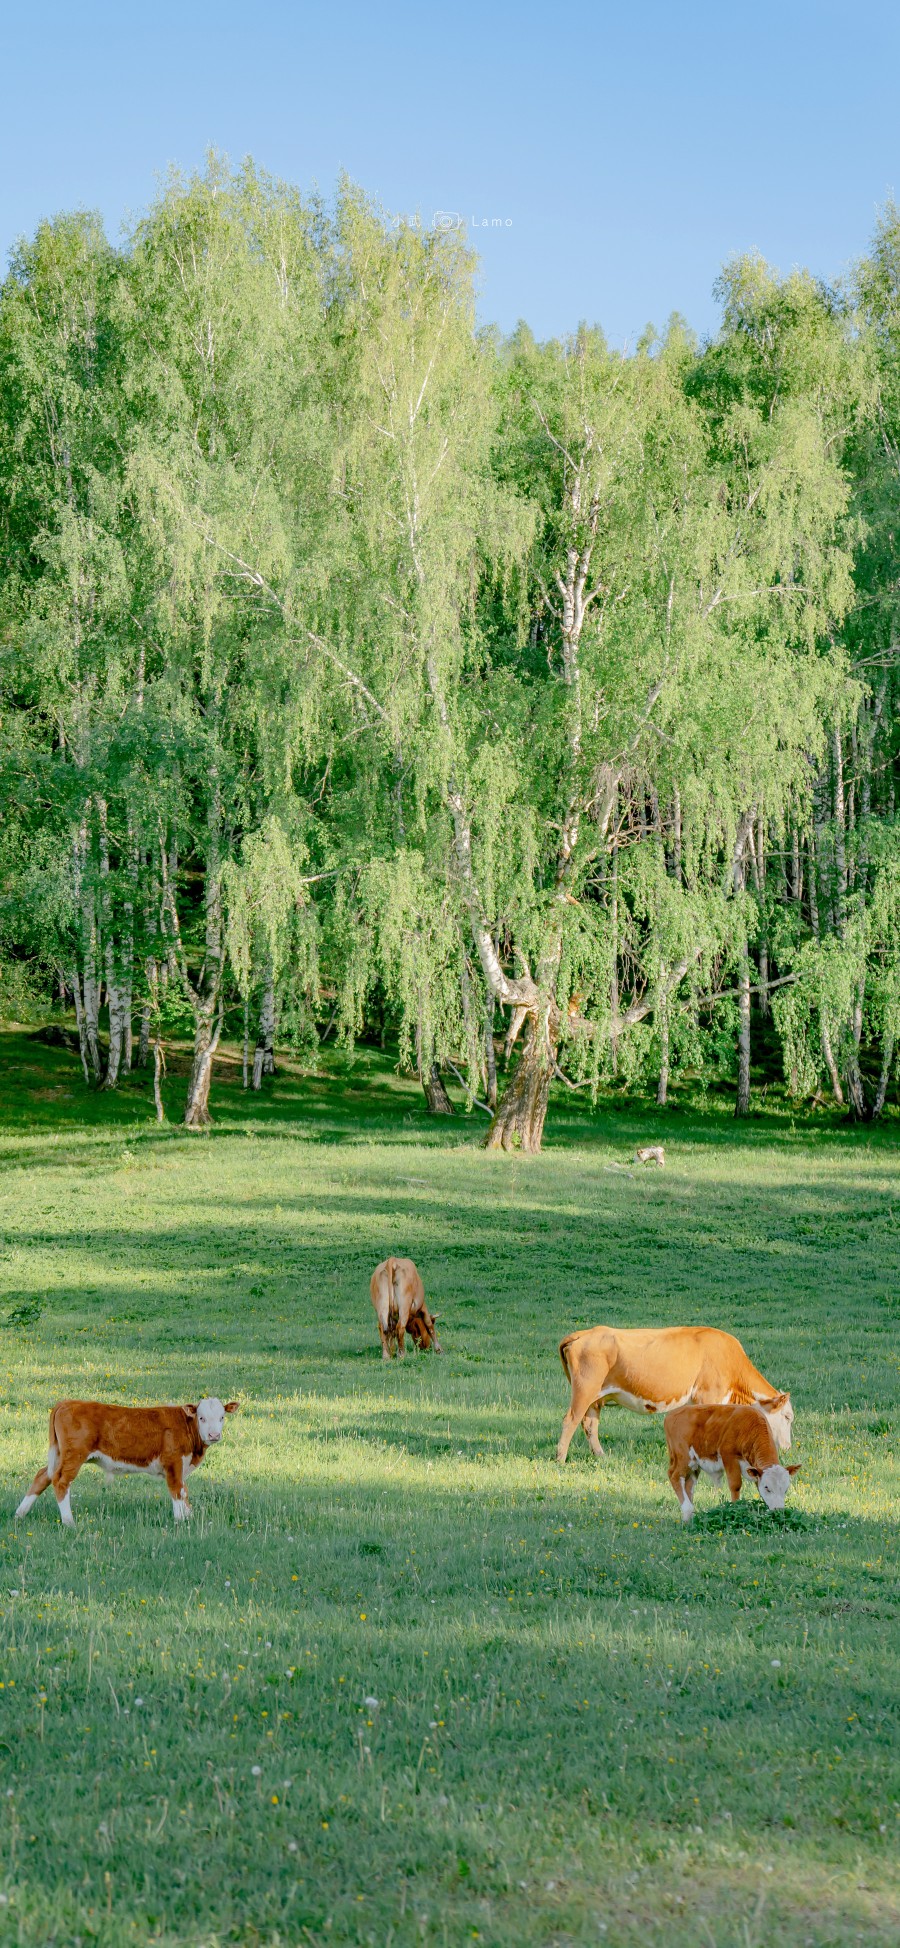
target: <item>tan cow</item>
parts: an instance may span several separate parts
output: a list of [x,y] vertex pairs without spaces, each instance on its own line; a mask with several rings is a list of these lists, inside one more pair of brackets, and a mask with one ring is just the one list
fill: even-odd
[[413,1261],[407,1258],[390,1257],[377,1266],[370,1282],[371,1300],[376,1313],[381,1341],[383,1359],[390,1359],[392,1346],[402,1358],[405,1353],[404,1335],[407,1331],[419,1349],[442,1352],[435,1330],[436,1315],[431,1314],[426,1302],[422,1280]]
[[688,1405],[668,1413],[663,1424],[669,1453],[669,1480],[681,1508],[683,1522],[689,1523],[694,1517],[693,1488],[701,1471],[716,1480],[727,1479],[732,1502],[739,1500],[744,1479],[755,1480],[764,1503],[771,1510],[783,1511],[792,1476],[797,1473],[801,1464],[782,1466],[769,1417],[756,1405],[702,1407]]
[[176,1521],[191,1515],[186,1486],[189,1472],[201,1463],[208,1447],[221,1440],[226,1415],[237,1411],[239,1402],[207,1397],[192,1405],[136,1408],[90,1401],[62,1400],[50,1412],[47,1464],[39,1470],[15,1512],[16,1520],[28,1514],[38,1498],[52,1481],[61,1520],[67,1526],[75,1526],[70,1503],[70,1486],[86,1461],[100,1465],[108,1479],[117,1472],[140,1472],[165,1478]]
[[556,1458],[563,1463],[579,1422],[595,1455],[603,1454],[598,1435],[599,1414],[605,1401],[645,1413],[664,1413],[683,1405],[758,1404],[768,1417],[775,1440],[785,1451],[790,1447],[793,1410],[789,1394],[776,1390],[753,1366],[738,1339],[722,1331],[704,1327],[620,1329],[600,1326],[569,1334],[560,1344],[560,1357],[571,1386],[571,1402],[562,1427]]

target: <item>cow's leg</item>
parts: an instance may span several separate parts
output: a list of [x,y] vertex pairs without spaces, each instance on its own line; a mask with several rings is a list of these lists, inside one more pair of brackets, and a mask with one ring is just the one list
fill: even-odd
[[409,1292],[403,1288],[398,1295],[398,1312],[396,1332],[399,1357],[405,1357],[405,1334],[409,1330],[411,1303]]
[[724,1470],[730,1493],[732,1503],[737,1502],[740,1498],[743,1481],[743,1477],[739,1462],[734,1460],[725,1463]]
[[694,1481],[686,1456],[681,1454],[671,1456],[668,1477],[681,1509],[682,1521],[686,1524],[692,1520],[694,1515],[693,1493]]
[[[599,1414],[600,1397],[595,1377],[587,1384],[576,1374],[571,1376],[572,1391],[570,1405],[564,1419],[557,1449],[557,1461],[561,1464],[565,1462],[571,1441],[579,1425],[583,1426],[588,1439],[594,1447],[586,1422],[594,1416],[594,1433],[596,1439],[596,1418]],[[597,1439],[596,1453],[602,1452]]]
[[15,1520],[21,1519],[26,1516],[35,1504],[38,1498],[48,1486],[52,1478],[48,1468],[44,1466],[38,1470],[28,1490],[22,1499],[15,1512]]
[[583,1418],[581,1424],[591,1450],[596,1457],[602,1457],[603,1453],[602,1446],[599,1441],[599,1420],[601,1405],[601,1401],[596,1401]]
[[57,1501],[61,1521],[66,1526],[74,1526],[74,1518],[72,1514],[70,1500],[70,1488],[87,1456],[85,1451],[70,1451],[61,1457],[59,1464],[52,1477],[53,1486]]
[[382,1352],[382,1360],[389,1361],[391,1356],[388,1341],[388,1337],[382,1324],[380,1319],[378,1319],[378,1327],[380,1336]]
[[175,1521],[181,1521],[190,1516],[191,1511],[184,1482],[182,1456],[171,1457],[163,1456],[162,1461],[163,1472],[172,1501],[173,1514]]

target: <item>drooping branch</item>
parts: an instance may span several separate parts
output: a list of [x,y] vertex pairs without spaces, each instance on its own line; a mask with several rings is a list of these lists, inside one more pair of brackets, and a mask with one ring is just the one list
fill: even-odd
[[[530,1011],[537,1007],[540,997],[539,989],[528,971],[521,979],[511,979],[504,970],[485,914],[473,863],[471,824],[462,792],[451,767],[447,780],[446,795],[454,829],[454,853],[469,916],[473,939],[489,989],[500,1002],[512,1007],[524,1007]],[[450,756],[452,736],[446,700],[433,655],[426,657],[426,670],[429,689]]]

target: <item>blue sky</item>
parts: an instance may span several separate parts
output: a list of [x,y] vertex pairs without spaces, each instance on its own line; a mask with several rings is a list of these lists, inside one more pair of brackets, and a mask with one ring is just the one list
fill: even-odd
[[7,0],[0,46],[0,253],[54,210],[78,205],[100,208],[114,239],[127,215],[142,210],[168,163],[195,168],[210,145],[328,193],[343,168],[394,212],[459,212],[482,253],[481,314],[509,330],[523,316],[541,337],[568,330],[585,317],[621,343],[677,308],[703,333],[716,324],[712,285],[724,258],[755,248],[784,270],[799,262],[832,279],[865,249],[879,208],[900,184],[900,117],[896,112],[900,8],[883,0],[756,0],[754,5],[569,0],[569,6],[379,6],[351,0],[332,10],[300,0],[179,0],[32,0],[14,10]]

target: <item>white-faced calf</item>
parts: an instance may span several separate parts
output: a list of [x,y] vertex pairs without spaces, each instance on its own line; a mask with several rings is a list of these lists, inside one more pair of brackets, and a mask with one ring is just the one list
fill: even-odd
[[580,1422],[594,1454],[602,1455],[598,1434],[599,1413],[606,1402],[649,1414],[664,1414],[682,1405],[757,1404],[766,1414],[779,1447],[790,1448],[793,1410],[789,1394],[776,1390],[753,1365],[738,1340],[719,1329],[703,1327],[627,1328],[600,1326],[571,1333],[560,1343],[560,1357],[571,1386],[571,1402],[562,1427],[556,1458],[564,1463],[573,1434]]
[[755,1480],[762,1498],[770,1510],[783,1510],[791,1479],[801,1465],[782,1466],[769,1418],[757,1405],[725,1405],[701,1407],[687,1404],[665,1415],[664,1426],[669,1455],[669,1480],[680,1505],[683,1521],[688,1524],[694,1516],[693,1487],[701,1471],[718,1480],[725,1474],[733,1503],[739,1499],[744,1479]]
[[48,1461],[37,1473],[16,1511],[16,1519],[26,1516],[52,1481],[62,1523],[74,1527],[69,1488],[85,1462],[99,1464],[108,1478],[118,1472],[137,1472],[164,1477],[170,1494],[175,1520],[182,1520],[191,1513],[186,1486],[189,1472],[200,1464],[208,1448],[221,1440],[226,1415],[237,1411],[239,1402],[207,1397],[192,1405],[137,1408],[74,1400],[61,1401],[50,1411]]

